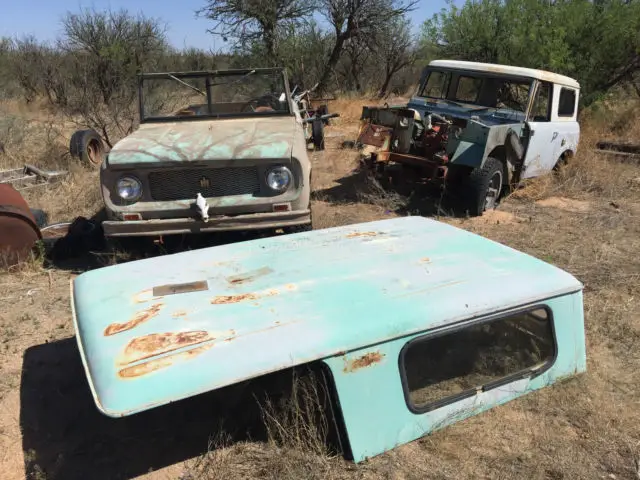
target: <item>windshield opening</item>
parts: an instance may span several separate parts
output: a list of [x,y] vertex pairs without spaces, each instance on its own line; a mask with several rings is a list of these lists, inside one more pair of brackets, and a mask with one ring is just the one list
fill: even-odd
[[488,75],[481,73],[476,74],[468,72],[442,71],[434,70],[429,72],[418,96],[451,102],[478,106],[482,109],[508,110],[525,114],[527,108],[532,80]]
[[218,73],[186,74],[172,73],[153,75],[143,78],[141,88],[141,120],[183,120],[204,117],[224,117],[277,115],[290,114],[289,96],[286,91],[284,74],[280,71],[266,71],[252,70],[247,72],[233,73]]

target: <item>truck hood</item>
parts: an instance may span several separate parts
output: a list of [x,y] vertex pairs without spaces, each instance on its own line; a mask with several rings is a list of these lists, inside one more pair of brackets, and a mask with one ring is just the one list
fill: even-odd
[[524,122],[525,118],[524,113],[509,109],[487,109],[477,106],[454,105],[418,97],[412,97],[408,104],[408,108],[416,109],[420,111],[425,110],[432,113],[469,120],[472,117],[477,117],[479,122],[489,126]]
[[296,120],[294,116],[280,117],[181,121],[168,123],[154,123],[142,124],[139,129],[116,143],[108,155],[108,165],[122,165],[145,164],[164,162],[185,162],[203,160],[223,160],[249,158],[253,159],[266,158],[291,158],[296,125]]

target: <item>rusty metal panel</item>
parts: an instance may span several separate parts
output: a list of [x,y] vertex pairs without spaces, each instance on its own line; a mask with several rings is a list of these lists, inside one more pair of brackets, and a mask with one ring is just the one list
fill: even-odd
[[361,129],[357,142],[365,145],[369,145],[384,149],[389,149],[389,142],[394,128],[375,125],[367,122]]
[[[581,284],[572,276],[548,264],[484,238],[446,224],[420,217],[406,217],[248,241],[131,262],[89,271],[76,277],[72,285],[72,304],[79,347],[94,396],[101,411],[110,416],[126,415],[286,368],[424,331],[474,316],[581,289]],[[341,360],[339,370],[348,369],[354,377],[378,365],[397,363],[393,357],[377,348],[355,355],[347,365]],[[156,287],[205,281],[208,288],[164,295]]]
[[34,188],[59,182],[67,175],[67,171],[46,171],[38,168],[32,165],[26,165],[22,168],[6,170],[0,171],[0,184],[7,184],[11,185],[17,190],[25,190]]
[[0,184],[0,266],[11,266],[25,260],[29,255],[35,243],[42,237],[33,215],[22,195],[13,187],[8,184]]

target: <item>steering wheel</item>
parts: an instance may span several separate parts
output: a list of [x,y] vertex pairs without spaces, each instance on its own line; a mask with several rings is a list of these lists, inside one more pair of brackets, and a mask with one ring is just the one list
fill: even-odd
[[[257,103],[262,100],[266,103],[275,111],[279,110],[279,106],[280,102],[278,96],[269,93],[252,99],[250,100],[242,106],[241,111],[244,112],[250,111],[255,112],[257,107]],[[256,106],[253,105],[256,104]]]

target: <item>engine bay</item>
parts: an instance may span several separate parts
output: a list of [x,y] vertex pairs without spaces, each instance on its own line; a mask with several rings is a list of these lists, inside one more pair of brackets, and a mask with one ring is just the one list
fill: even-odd
[[365,145],[369,145],[379,148],[377,155],[383,154],[381,159],[389,159],[385,152],[407,156],[413,156],[435,161],[440,164],[445,164],[448,160],[447,145],[451,136],[458,136],[467,124],[467,120],[431,112],[423,117],[416,110],[407,108],[392,108],[386,107],[363,107],[361,119],[362,125],[358,143]]

